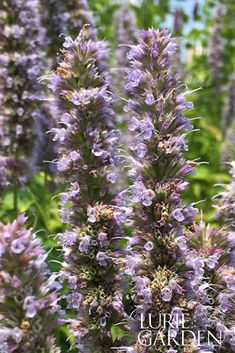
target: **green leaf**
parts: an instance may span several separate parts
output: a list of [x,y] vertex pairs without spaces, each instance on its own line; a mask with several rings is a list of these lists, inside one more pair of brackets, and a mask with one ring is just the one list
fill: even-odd
[[118,340],[121,340],[124,336],[128,336],[129,335],[127,331],[125,331],[118,326],[113,326],[111,329],[113,343],[114,342]]

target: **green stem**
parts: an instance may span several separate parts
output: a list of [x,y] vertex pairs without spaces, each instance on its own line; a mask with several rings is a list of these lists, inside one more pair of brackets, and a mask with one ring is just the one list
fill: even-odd
[[16,186],[13,191],[13,205],[15,214],[17,217],[18,211],[18,190]]
[[46,171],[45,173],[44,171],[44,187],[47,187],[48,180],[47,175]]

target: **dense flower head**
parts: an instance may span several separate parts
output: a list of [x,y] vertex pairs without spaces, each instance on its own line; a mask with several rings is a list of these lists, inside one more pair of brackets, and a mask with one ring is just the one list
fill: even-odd
[[102,53],[102,46],[97,42],[93,40],[84,27],[77,39],[65,38],[67,45],[62,54],[62,59],[56,70],[50,74],[49,86],[57,98],[61,111],[61,116],[56,128],[52,130],[55,139],[59,144],[59,159],[57,163],[58,170],[63,173],[70,184],[66,191],[61,194],[61,220],[69,225],[65,233],[61,234],[60,241],[64,249],[66,266],[62,272],[64,278],[68,281],[69,293],[67,297],[67,307],[78,313],[78,317],[70,320],[70,327],[76,339],[78,347],[84,352],[109,352],[112,345],[111,332],[111,323],[119,321],[119,314],[122,310],[119,300],[119,280],[118,265],[120,254],[117,245],[117,238],[121,236],[119,225],[121,214],[115,203],[115,195],[112,191],[112,186],[116,181],[116,176],[113,169],[115,162],[115,151],[120,135],[112,128],[113,111],[111,107],[112,97],[109,91],[109,73],[99,70],[99,60]]
[[41,246],[40,242],[32,232],[26,229],[25,224],[26,219],[24,215],[20,215],[12,224],[0,224],[0,326],[0,352],[20,352],[57,353],[61,351],[55,346],[55,341],[53,335],[53,331],[60,322],[59,315],[60,308],[57,303],[57,292],[60,288],[55,275],[51,274],[45,262],[47,255]]
[[[125,194],[130,198],[133,208],[134,231],[129,246],[130,254],[127,258],[126,273],[131,276],[133,285],[132,297],[136,311],[146,314],[152,311],[170,313],[177,308],[184,309],[186,304],[184,299],[185,287],[185,271],[184,254],[187,249],[186,239],[182,230],[193,222],[197,210],[191,205],[185,205],[180,196],[188,184],[184,179],[187,174],[192,173],[193,164],[185,159],[183,154],[187,149],[187,144],[185,139],[186,131],[192,127],[182,113],[193,106],[187,102],[185,95],[181,90],[177,76],[173,75],[171,71],[171,59],[175,52],[176,48],[175,40],[168,34],[167,30],[149,30],[141,31],[138,44],[132,47],[128,54],[130,60],[131,68],[127,70],[127,82],[125,88],[130,97],[127,105],[124,109],[129,117],[129,128],[135,136],[131,149],[135,158],[130,159],[132,166],[128,173],[133,179],[132,185],[127,189]],[[159,352],[166,352],[165,348],[159,345]],[[145,352],[150,352],[151,348]]]
[[235,233],[227,228],[221,228],[215,229],[201,221],[199,225],[195,224],[186,234],[189,249],[187,255],[187,266],[191,269],[188,284],[187,294],[189,299],[188,306],[191,312],[192,321],[196,330],[209,331],[215,335],[222,343],[214,348],[213,352],[234,352],[235,347],[234,324],[235,276],[234,263],[234,255]]
[[[1,104],[0,123],[0,150],[1,156],[8,158],[15,158],[15,164],[20,164],[21,158],[28,161],[29,169],[32,169],[30,158],[34,145],[35,139],[33,114],[37,111],[41,95],[37,78],[42,72],[44,53],[41,48],[45,43],[45,29],[41,26],[38,0],[12,0],[8,1],[2,0],[0,6],[0,28],[1,32],[0,55],[0,100]],[[15,182],[18,183],[19,179],[22,179],[20,172],[23,168],[16,169]],[[24,175],[28,174],[25,169]]]
[[209,68],[211,72],[212,79],[217,79],[221,77],[222,70],[221,70],[223,66],[223,60],[222,56],[223,56],[224,43],[223,39],[221,35],[221,30],[222,20],[224,13],[224,8],[221,4],[216,7],[214,20],[215,22],[212,31],[209,44],[209,55],[208,60]]

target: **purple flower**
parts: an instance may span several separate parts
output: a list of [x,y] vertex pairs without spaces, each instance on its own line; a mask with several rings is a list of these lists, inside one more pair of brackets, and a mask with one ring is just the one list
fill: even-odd
[[83,296],[79,293],[74,292],[69,294],[68,293],[67,300],[68,304],[68,308],[79,309],[81,302],[83,298]]
[[75,151],[72,151],[70,154],[70,155],[72,161],[76,161],[80,159],[80,155],[79,152]]
[[146,92],[145,104],[146,103],[148,105],[152,105],[156,102],[155,101],[153,94],[151,93]]
[[[56,301],[58,301],[57,292],[62,286],[56,281],[56,276],[50,274],[45,261],[47,256],[35,234],[25,228],[25,223],[27,219],[24,215],[20,215],[15,219],[13,223],[5,224],[0,223],[0,247],[1,249],[0,266],[1,279],[0,284],[1,302],[4,307],[4,314],[0,316],[1,323],[0,334],[0,350],[11,347],[18,351],[25,353],[29,350],[34,350],[36,346],[41,349],[47,349],[49,346],[48,336],[53,347],[57,349],[53,335],[52,330],[62,322],[60,308]],[[27,344],[25,347],[25,333],[27,330]],[[37,332],[37,343],[35,343],[35,332]],[[37,323],[40,321],[41,326],[39,331]]]
[[63,242],[69,246],[74,245],[78,239],[78,234],[76,232],[72,231],[68,231],[64,232],[61,236],[61,238],[62,242]]
[[35,317],[35,316],[37,312],[35,297],[33,296],[30,296],[26,297],[24,301],[23,308],[26,312],[26,317],[31,318]]
[[144,119],[139,122],[140,126],[140,130],[142,135],[142,138],[145,140],[150,140],[153,135],[154,129],[154,127],[150,119]]
[[147,152],[147,148],[145,144],[143,143],[138,143],[137,145],[133,146],[132,145],[132,150],[135,151],[136,151],[137,156],[142,159],[144,158]]
[[64,41],[63,46],[66,48],[68,48],[74,45],[74,42],[72,38],[68,36],[66,36]]
[[176,242],[178,246],[180,249],[181,250],[183,251],[187,249],[187,241],[185,237],[183,236],[179,236],[181,237],[176,238]]
[[[0,125],[1,137],[0,142],[1,156],[7,159],[11,159],[11,163],[5,166],[4,176],[8,182],[6,186],[11,184],[16,187],[23,186],[28,180],[31,174],[37,166],[34,157],[38,147],[37,140],[37,126],[34,116],[40,109],[40,114],[43,119],[48,119],[47,114],[41,109],[44,104],[41,102],[45,91],[37,82],[38,77],[43,73],[43,68],[45,63],[46,47],[46,38],[44,29],[41,20],[40,6],[38,0],[25,0],[24,2],[17,0],[9,0],[7,4],[1,3],[0,10],[4,15],[1,20],[0,29],[2,34],[1,41],[1,62],[1,72],[0,97],[4,96],[1,106],[1,114]],[[10,16],[12,21],[7,21]],[[12,17],[12,9],[14,9],[14,13]]]
[[89,249],[91,240],[91,237],[89,236],[85,236],[80,240],[79,247],[79,251],[85,253],[87,253]]
[[130,122],[128,127],[130,131],[135,131],[138,127],[139,129],[140,124],[139,120],[133,116],[130,118]]
[[231,305],[232,305],[231,302],[231,296],[230,294],[222,293],[220,294],[219,294],[218,298],[220,305],[219,307],[222,312],[225,313],[229,310]]
[[172,216],[179,222],[185,221],[184,220],[185,218],[182,212],[183,211],[179,209],[175,209],[172,213]]
[[138,182],[134,182],[133,186],[131,188],[131,193],[132,191],[131,197],[131,201],[136,202],[140,202],[144,205],[146,206],[150,206],[152,203],[153,198],[154,200],[155,195],[154,191],[150,189],[146,189],[145,186],[142,181]]
[[202,259],[198,257],[199,258],[195,257],[197,258],[190,258],[187,263],[189,266],[193,266],[192,267],[197,275],[200,276],[204,274],[204,263],[203,259]]
[[95,223],[96,221],[96,209],[95,207],[91,207],[90,204],[87,209],[88,222]]
[[144,247],[147,251],[151,251],[154,247],[154,246],[153,242],[149,241],[144,245]]
[[107,245],[107,233],[103,232],[100,232],[98,235],[98,239],[100,243],[101,247],[103,247]]
[[69,157],[62,156],[64,157],[60,158],[57,164],[58,171],[65,171],[69,168],[70,164],[70,159],[67,158]]
[[20,239],[16,239],[12,241],[11,247],[11,251],[16,254],[19,254],[23,252],[25,248],[24,244],[22,244],[22,239],[18,238]]
[[100,266],[104,266],[104,267],[108,265],[108,256],[103,252],[98,252],[96,256],[96,260],[98,261]]
[[111,183],[115,183],[117,179],[117,175],[113,172],[109,173],[107,176],[107,180]]
[[171,300],[172,298],[172,290],[168,287],[164,287],[161,291],[161,297],[163,301],[167,302]]

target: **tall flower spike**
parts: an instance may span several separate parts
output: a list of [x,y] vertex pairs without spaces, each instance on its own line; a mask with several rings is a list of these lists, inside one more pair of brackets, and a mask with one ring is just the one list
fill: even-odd
[[22,214],[11,224],[4,225],[0,222],[0,291],[1,295],[0,304],[0,352],[17,352],[26,353],[31,352],[46,353],[59,353],[60,349],[55,346],[55,339],[53,335],[53,331],[61,322],[59,315],[60,308],[57,303],[57,292],[61,285],[56,280],[56,276],[50,273],[45,263],[46,255],[39,241],[31,231],[25,228],[25,223],[26,219]]
[[235,120],[235,70],[230,76],[229,78],[227,90],[227,99],[225,102],[222,114],[222,127],[224,132],[226,132],[226,129],[230,127],[233,122],[234,124]]
[[[199,225],[195,224],[186,233],[188,247],[187,264],[191,272],[188,283],[188,295],[190,299],[189,306],[191,309],[191,316],[195,331],[200,331],[209,332],[213,334],[216,340],[213,341],[209,351],[217,353],[224,352],[234,352],[235,347],[234,328],[235,322],[234,318],[235,300],[235,234],[234,230],[235,222],[235,163],[231,162],[231,168],[232,180],[230,184],[224,186],[224,190],[216,196],[217,202],[215,206],[217,210],[217,216],[223,223],[223,227],[215,229],[201,221]],[[200,344],[206,346],[206,340]]]
[[59,101],[62,112],[58,126],[54,131],[54,139],[59,143],[59,151],[58,170],[64,173],[70,185],[66,192],[62,193],[60,204],[64,206],[61,212],[62,221],[70,226],[65,233],[61,235],[60,241],[64,249],[66,263],[63,274],[68,281],[69,293],[67,297],[67,305],[77,313],[77,318],[70,320],[70,327],[76,339],[77,345],[82,352],[110,352],[112,344],[111,333],[111,325],[120,321],[121,306],[118,300],[119,296],[118,284],[119,280],[119,272],[118,263],[120,255],[117,245],[117,238],[121,236],[119,224],[122,213],[115,205],[115,196],[112,190],[112,184],[116,182],[116,176],[112,170],[115,149],[119,138],[117,132],[111,128],[113,112],[111,108],[112,98],[108,89],[110,83],[108,73],[99,71],[97,65],[102,47],[99,43],[89,38],[85,28],[76,40],[72,41],[63,52],[63,57],[57,69],[51,74],[49,86]]
[[40,23],[39,8],[39,4],[38,0],[3,0],[0,4],[0,28],[1,32],[0,51],[0,100],[1,104],[0,125],[0,151],[1,157],[5,159],[5,165],[8,167],[5,170],[5,178],[12,184],[22,185],[27,179],[32,168],[32,164],[30,160],[35,141],[34,122],[34,115],[37,110],[41,95],[37,81],[38,76],[42,73],[44,53],[41,49],[45,39],[45,32]]
[[209,44],[209,55],[208,60],[209,68],[211,72],[212,79],[216,80],[220,78],[222,72],[221,72],[223,65],[222,57],[224,46],[224,44],[223,39],[221,35],[221,31],[222,21],[224,13],[224,9],[222,5],[218,5],[215,11],[215,15],[214,20],[215,22],[212,31]]
[[[183,309],[187,310],[184,291],[185,275],[184,253],[187,249],[186,240],[183,234],[184,227],[191,224],[197,211],[190,205],[185,205],[180,195],[187,186],[184,176],[192,172],[192,163],[184,159],[183,152],[188,149],[185,139],[186,131],[191,128],[188,121],[183,115],[184,111],[191,108],[192,104],[187,102],[185,96],[181,91],[178,79],[171,72],[171,59],[175,52],[176,48],[175,40],[171,38],[166,29],[161,31],[149,29],[140,33],[138,45],[132,47],[128,55],[130,59],[131,69],[127,70],[127,82],[125,88],[130,97],[128,104],[124,109],[129,117],[129,129],[135,133],[135,139],[131,148],[136,157],[129,174],[133,179],[133,184],[125,191],[133,204],[134,231],[133,236],[130,240],[130,253],[127,257],[126,273],[130,275],[133,283],[132,294],[132,301],[137,313],[147,314],[153,311],[161,313],[180,314]],[[167,348],[160,344],[155,348],[157,352],[167,352]],[[153,348],[146,348],[145,352],[152,352]],[[141,351],[137,343],[135,347],[137,352]]]
[[[188,283],[188,295],[190,299],[188,306],[190,309],[190,315],[196,332],[204,332],[204,339],[207,335],[207,331],[214,335],[209,348],[207,339],[201,340],[201,346],[197,349],[210,348],[209,352],[219,353],[226,352],[234,352],[235,347],[234,328],[235,276],[235,254],[234,250],[235,240],[235,233],[229,230],[228,227],[213,229],[210,225],[206,225],[203,221],[199,225],[195,225],[188,231],[187,235],[188,242],[187,265],[191,272]],[[225,218],[229,219],[231,215],[228,213]],[[226,210],[226,206],[221,211]]]
[[[47,55],[49,59],[50,70],[57,66],[57,55],[60,49],[62,41],[61,37],[66,36],[66,40],[64,43],[65,49],[70,45],[71,37],[77,35],[84,24],[89,24],[88,31],[94,40],[97,34],[93,17],[86,0],[69,0],[65,1],[61,0],[42,0],[42,6],[45,11],[42,17],[44,22],[44,25],[47,30],[49,45],[46,46],[48,50]],[[51,103],[44,99],[42,110],[37,113],[37,120],[36,129],[38,144],[32,159],[38,164],[39,168],[44,170],[47,175],[55,172],[54,164],[52,161],[56,159],[57,151],[56,143],[52,149],[50,137],[47,132],[56,126],[57,114],[60,114],[60,109],[55,105],[53,107]],[[105,42],[100,42],[104,50],[100,51],[104,55],[100,59],[100,64],[103,68],[103,61],[107,62],[108,54],[108,50],[106,50]],[[45,92],[44,96],[47,96],[48,92]]]

